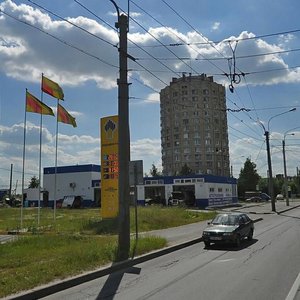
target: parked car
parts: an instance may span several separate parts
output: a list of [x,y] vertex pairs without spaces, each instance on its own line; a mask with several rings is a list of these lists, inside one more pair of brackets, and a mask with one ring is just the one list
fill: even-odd
[[255,196],[251,197],[245,200],[247,202],[260,202],[264,201],[264,199],[258,196]]
[[276,199],[277,200],[284,200],[284,196],[281,194],[277,194]]
[[262,199],[267,201],[271,199],[271,198],[268,194],[264,193],[261,193],[260,196]]
[[254,222],[250,219],[248,215],[244,213],[223,213],[217,215],[209,224],[208,222],[208,227],[203,231],[202,238],[206,247],[209,247],[211,243],[232,243],[239,247],[242,240],[245,238],[252,241],[254,230]]

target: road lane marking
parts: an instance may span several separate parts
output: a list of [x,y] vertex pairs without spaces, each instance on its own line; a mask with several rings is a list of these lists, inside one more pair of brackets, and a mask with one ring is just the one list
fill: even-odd
[[285,300],[294,300],[297,293],[298,289],[300,285],[300,273],[299,273],[290,291]]

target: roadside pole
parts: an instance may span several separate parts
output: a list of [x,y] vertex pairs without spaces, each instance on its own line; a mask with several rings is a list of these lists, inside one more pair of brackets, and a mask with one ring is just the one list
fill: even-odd
[[128,71],[127,64],[127,42],[128,22],[128,18],[125,14],[120,15],[118,14],[118,21],[115,28],[119,28],[120,43],[119,50],[119,58],[120,76],[118,82],[118,103],[119,125],[119,217],[118,260],[125,260],[129,258],[130,244],[130,221],[129,200],[130,196],[129,183],[129,167],[130,157],[129,114],[128,87],[127,75]]

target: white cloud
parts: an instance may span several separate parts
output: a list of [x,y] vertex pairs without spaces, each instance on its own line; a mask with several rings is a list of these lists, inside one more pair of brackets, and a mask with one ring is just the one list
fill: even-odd
[[[108,89],[115,88],[118,69],[118,52],[116,48],[102,41],[83,32],[66,22],[53,20],[50,16],[25,4],[18,5],[10,0],[6,0],[0,4],[1,9],[5,12],[20,20],[28,23],[88,53],[95,57],[91,57],[61,43],[47,35],[35,29],[17,21],[3,14],[0,20],[0,34],[2,38],[0,45],[0,58],[4,63],[0,65],[0,71],[15,79],[36,82],[40,80],[41,72],[59,82],[65,85],[79,85],[89,81],[94,81],[99,88]],[[148,70],[157,76],[152,76],[136,64],[129,60],[129,67],[133,69],[139,69],[143,72],[135,71],[136,75],[146,84],[156,89],[160,89],[169,83],[171,77],[179,76],[183,72],[214,74],[221,71],[229,73],[227,60],[215,62],[208,60],[211,58],[232,56],[232,52],[227,42],[203,44],[208,39],[193,31],[184,33],[174,28],[154,27],[147,29],[152,36],[146,33],[129,33],[129,54],[138,59],[144,59],[139,62]],[[266,56],[259,56],[248,58],[238,58],[237,63],[238,70],[246,73],[247,83],[257,85],[268,85],[283,82],[300,82],[299,69],[288,70],[288,64],[284,61],[285,55],[274,54]],[[277,45],[268,43],[261,39],[244,40],[238,43],[236,50],[236,57],[245,56],[283,50],[287,41],[291,40],[294,36],[290,35],[279,41]],[[86,17],[79,16],[68,19],[73,23],[81,27],[113,45],[118,45],[118,36],[116,31]],[[131,41],[141,47],[159,45],[158,40],[164,45],[189,43],[191,46],[155,47],[143,48],[145,52],[133,45]],[[237,36],[229,37],[225,40],[255,37],[254,33],[243,31]],[[219,83],[228,84],[228,79],[224,76],[218,78]],[[287,69],[281,72],[264,72],[262,71],[281,68]],[[220,26],[220,22],[215,22],[213,27],[216,29]],[[160,62],[152,58],[167,59]],[[254,76],[247,72],[256,72]],[[185,58],[179,61],[176,57]]]
[[212,26],[212,31],[214,31],[218,30],[220,26],[220,22],[214,22],[214,24]]

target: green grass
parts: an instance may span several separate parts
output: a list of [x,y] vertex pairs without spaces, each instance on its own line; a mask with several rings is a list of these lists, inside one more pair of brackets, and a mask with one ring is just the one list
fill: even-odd
[[[0,245],[0,298],[19,291],[32,288],[42,284],[48,283],[56,279],[61,279],[100,267],[116,260],[118,224],[116,220],[101,220],[99,209],[83,209],[79,210],[63,209],[56,210],[56,221],[53,220],[53,209],[41,209],[40,220],[40,226],[37,225],[37,208],[25,208],[23,212],[23,227],[27,227],[29,232],[20,234],[16,241]],[[152,207],[138,207],[138,228],[139,232],[178,226],[213,218],[214,213],[189,212],[182,208]],[[5,234],[11,230],[20,229],[20,208],[0,208],[0,234]],[[167,246],[167,241],[159,237],[140,237],[136,246],[133,239],[131,243],[131,256],[135,256]],[[135,233],[135,212],[133,208],[130,212],[130,224],[131,232]]]

